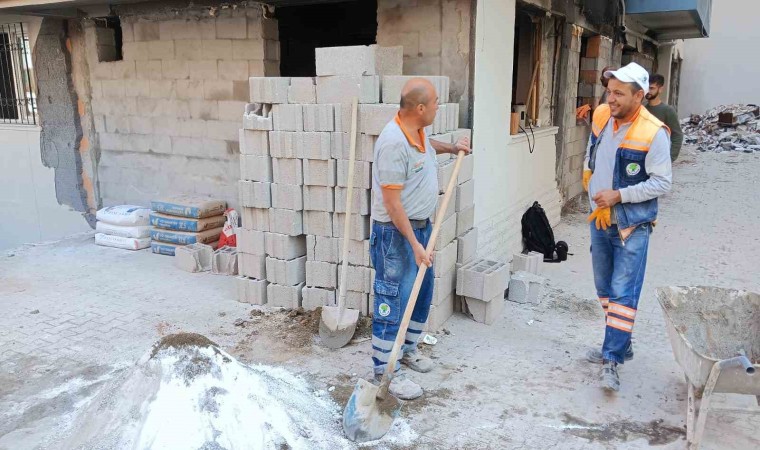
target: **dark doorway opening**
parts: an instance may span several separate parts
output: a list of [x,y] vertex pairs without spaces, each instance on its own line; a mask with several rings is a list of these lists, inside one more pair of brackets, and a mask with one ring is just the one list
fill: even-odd
[[281,76],[300,77],[316,76],[315,57],[315,48],[326,47],[375,44],[377,32],[377,0],[355,0],[335,3],[281,7],[276,8],[276,16],[278,20],[281,53],[280,70]]

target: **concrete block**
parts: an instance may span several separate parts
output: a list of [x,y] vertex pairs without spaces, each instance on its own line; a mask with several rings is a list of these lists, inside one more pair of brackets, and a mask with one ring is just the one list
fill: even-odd
[[271,183],[265,182],[257,182],[240,180],[238,183],[240,205],[244,207],[255,208],[268,208],[272,206],[271,197]]
[[474,180],[470,180],[461,184],[457,185],[456,189],[455,208],[457,212],[464,210],[474,205]]
[[273,180],[277,183],[295,185],[303,185],[303,171],[301,159],[272,158],[272,168]]
[[271,257],[284,260],[290,260],[307,255],[306,242],[306,237],[302,235],[293,236],[274,232],[268,232],[264,234],[264,242],[266,254]]
[[359,103],[379,103],[380,97],[380,76],[326,76],[317,78],[317,102],[321,104],[336,103],[350,105],[353,97],[359,97]]
[[402,75],[403,61],[403,46],[382,47],[378,46],[375,50],[375,73],[382,76],[389,75],[389,76],[398,75]]
[[252,255],[243,253],[239,253],[238,258],[238,264],[239,274],[248,277],[262,280],[266,279],[266,256],[260,255]]
[[238,249],[235,247],[223,246],[213,252],[211,270],[213,274],[233,276],[238,274]]
[[[369,297],[367,293],[354,291],[346,291],[346,307],[350,309],[359,310],[360,314],[364,316],[368,315],[370,310],[368,302]],[[338,293],[336,293],[336,303],[338,300]]]
[[312,104],[316,103],[316,88],[313,77],[294,77],[290,79],[290,85],[288,89],[288,102],[292,104]]
[[272,107],[273,122],[274,130],[281,131],[304,131],[303,116],[303,109],[302,105],[286,104],[274,104]]
[[463,138],[467,138],[468,140],[472,141],[472,133],[471,129],[465,129],[461,128],[454,131],[452,133],[452,143],[456,143],[459,139]]
[[[372,162],[374,159],[374,146],[378,136],[363,134],[359,134],[357,140],[355,158],[358,161],[365,161]],[[332,157],[335,159],[341,159],[348,160],[350,156],[350,140],[349,133],[337,132],[332,133]]]
[[302,164],[304,185],[315,186],[322,186],[331,187],[335,186],[336,180],[336,161],[332,159],[326,160],[320,160],[304,159]]
[[334,114],[334,107],[330,104],[302,104],[303,114],[303,119],[304,131],[329,132],[334,131],[334,125],[335,121]]
[[337,288],[337,274],[338,264],[318,261],[306,261],[306,286],[313,287],[331,288],[333,289]]
[[333,263],[340,263],[340,240],[336,238],[322,236],[308,235],[307,234],[306,239],[307,261],[317,261]]
[[267,156],[241,155],[240,158],[240,175],[243,180],[265,182],[272,183],[273,170],[272,159]]
[[503,293],[491,299],[486,301],[470,297],[464,297],[466,310],[465,313],[477,322],[489,325],[495,323],[497,319],[501,317],[504,307],[504,302]]
[[[273,183],[271,187],[272,208],[287,209],[297,211],[302,211],[304,206],[303,197],[302,186],[289,184]],[[300,163],[297,159],[296,161]]]
[[[336,302],[336,292],[333,290],[304,286],[302,294],[302,308],[308,311],[312,311],[320,307],[334,305]],[[308,277],[308,270],[307,275]]]
[[458,129],[459,121],[459,103],[448,103],[446,110],[446,125],[445,127],[446,131],[454,131]]
[[600,58],[582,57],[580,64],[580,70],[589,70],[600,71],[604,69],[605,61],[604,59]]
[[267,280],[271,283],[282,284],[280,285],[291,286],[305,282],[306,272],[305,265],[307,257],[303,256],[289,260],[284,260],[271,257],[266,257],[266,268]]
[[334,220],[333,213],[321,211],[304,211],[304,219],[303,228],[304,234],[308,234],[317,236],[332,237],[334,225],[333,222]]
[[191,244],[177,247],[175,251],[174,262],[175,267],[190,272],[202,272],[211,270],[211,263],[212,255],[214,250],[211,246],[199,243]]
[[469,154],[464,157],[461,164],[459,173],[457,179],[457,184],[461,184],[473,179],[474,173],[474,154]]
[[456,262],[460,264],[465,264],[473,259],[477,256],[478,228],[473,228],[456,238],[457,246],[457,258]]
[[315,48],[316,76],[353,75],[376,75],[375,67],[376,65],[375,52],[376,46],[344,46],[338,47]]
[[244,206],[240,208],[242,225],[245,228],[263,231],[269,231],[269,208],[252,208]]
[[287,209],[283,209],[271,208],[269,216],[269,230],[276,231],[276,232],[293,236],[304,234],[303,216],[303,212]]
[[444,274],[456,268],[458,250],[458,246],[456,240],[451,242],[441,250],[434,252],[434,261],[433,268],[435,277],[440,277]]
[[[371,190],[369,189],[355,188],[353,193],[351,209],[352,214],[369,215],[371,210]],[[335,187],[335,197],[334,210],[335,212],[344,213],[346,212],[346,207],[348,188],[342,187]]]
[[[271,115],[271,111],[265,111],[264,113],[248,112],[243,114],[243,128],[251,130],[262,130],[264,131],[273,130],[273,121]],[[254,104],[250,104],[245,108],[250,109],[247,107]]]
[[[370,267],[370,249],[369,240],[363,240],[359,241],[350,239],[348,241],[348,263],[352,265]],[[342,263],[342,257],[343,241],[342,239],[334,238],[337,243],[337,253],[336,260],[338,263]]]
[[[436,134],[429,136],[429,139],[449,144],[453,143],[452,141],[453,135],[450,131],[446,133]],[[445,155],[449,155],[450,157],[450,154],[443,154]]]
[[[450,198],[444,214],[444,221],[448,219],[455,214],[455,200],[452,195],[452,198]],[[445,194],[439,194],[437,203],[436,208],[431,218],[431,222],[434,223],[436,222],[439,210],[442,205]]]
[[454,313],[454,302],[455,296],[451,294],[437,305],[431,305],[431,306],[427,321],[423,330],[429,333],[433,333],[441,330],[446,322]]
[[378,136],[389,122],[393,120],[399,110],[398,105],[380,104],[364,104],[359,106],[359,111],[358,128],[360,133],[371,135]]
[[288,77],[249,77],[250,102],[255,103],[279,104],[288,103],[289,88],[291,79]]
[[434,305],[440,305],[449,297],[454,294],[456,286],[456,276],[457,272],[455,268],[443,274],[441,277],[434,278],[434,283],[432,303]]
[[265,232],[261,231],[243,228],[239,228],[236,230],[237,242],[237,247],[240,252],[248,254],[263,256],[267,255],[265,243]]
[[453,174],[455,164],[453,159],[451,159],[443,163],[439,164],[437,169],[438,179],[439,193],[444,193]]
[[433,123],[432,135],[445,133],[447,130],[447,104],[440,104]]
[[[388,104],[394,104],[398,105],[400,102],[402,89],[407,82],[416,76],[394,76],[382,76],[382,102]],[[449,77],[443,76],[421,76],[433,83],[439,98],[439,103],[447,103],[449,96]]]
[[238,290],[238,301],[245,303],[256,305],[263,305],[267,304],[267,288],[268,282],[265,280],[260,280],[243,276],[235,277]]
[[474,204],[473,206],[462,211],[456,212],[456,235],[461,235],[470,229],[474,227]]
[[514,254],[511,263],[511,272],[515,273],[518,272],[526,272],[538,275],[542,274],[543,264],[543,254],[536,252],[530,252],[526,254],[520,253]]
[[334,199],[333,188],[321,186],[304,186],[303,193],[303,197],[304,209],[314,211],[318,211],[333,212],[334,208]]
[[[294,134],[293,143],[295,149],[296,157],[306,159],[325,160],[329,160],[331,156],[331,135],[334,133],[326,132],[300,132]],[[317,106],[324,106],[322,105],[314,105]]]
[[436,240],[435,250],[441,250],[452,241],[454,240],[457,235],[457,214],[455,213],[443,222],[440,229],[437,241]]
[[[337,103],[333,104],[334,113],[334,117],[335,131],[337,132],[350,133],[351,129],[351,121],[352,113],[350,101],[346,104]],[[357,109],[357,127],[358,125],[358,107]]]
[[301,283],[294,286],[286,286],[269,283],[267,287],[267,301],[269,306],[276,307],[280,307],[290,309],[296,309],[300,307],[302,302],[302,290],[306,283]]
[[277,158],[297,158],[295,143],[295,138],[296,132],[286,131],[269,131],[269,137],[270,145],[269,152],[272,157]]
[[[356,214],[351,214],[351,221],[349,238],[355,240],[364,240],[369,238],[370,228],[370,220],[369,216],[363,216]],[[332,233],[333,237],[343,237],[345,219],[346,215],[341,213],[335,213],[333,216],[333,231]]]
[[509,269],[506,263],[484,259],[476,259],[457,268],[456,283],[456,293],[463,296],[475,298],[481,300],[489,300],[499,295],[503,296],[509,277]]
[[244,155],[263,156],[269,156],[269,132],[266,131],[241,129],[239,132],[240,147],[240,153]]
[[545,280],[544,278],[528,272],[519,271],[513,274],[509,281],[509,294],[508,299],[513,302],[522,303],[539,304],[541,290]]
[[[368,267],[347,265],[346,288],[349,291],[369,293],[372,289],[371,274],[371,269]],[[337,272],[338,274],[338,286],[341,286],[343,282],[342,275],[342,266],[338,266]]]
[[[366,161],[354,161],[353,187],[356,188],[371,189],[372,185],[371,172],[371,163]],[[342,187],[347,187],[348,183],[348,174],[349,160],[338,159],[337,162],[337,186]]]

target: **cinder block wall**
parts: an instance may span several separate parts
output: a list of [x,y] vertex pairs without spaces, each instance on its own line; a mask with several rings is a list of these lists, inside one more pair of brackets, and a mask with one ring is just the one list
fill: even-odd
[[404,46],[404,60],[403,71],[404,75],[444,75],[450,78],[450,101],[460,104],[459,110],[461,126],[469,127],[469,111],[470,41],[472,0],[418,0],[414,2],[403,0],[378,0],[377,23],[378,21],[377,43],[382,46]]
[[96,24],[90,20],[85,22],[87,57],[91,76],[92,110],[99,151],[98,174],[103,206],[124,203],[146,204],[155,197],[184,193],[215,196],[236,207],[238,201],[239,155],[238,132],[249,93],[248,80],[250,76],[279,75],[279,45],[276,20],[261,18],[261,7],[222,9],[211,15],[209,9],[168,14],[144,12],[120,17],[123,35],[123,61],[99,62]]

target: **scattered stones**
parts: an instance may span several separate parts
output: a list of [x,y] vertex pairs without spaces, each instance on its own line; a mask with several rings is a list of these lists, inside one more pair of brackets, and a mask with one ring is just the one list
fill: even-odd
[[[756,105],[731,104],[719,106],[708,111],[703,115],[694,115],[681,121],[681,126],[684,133],[684,144],[696,144],[701,152],[710,151],[714,152],[733,151],[751,153],[760,150],[760,133],[758,126],[760,111]],[[730,114],[733,119],[733,125],[727,125],[721,122],[720,114]]]

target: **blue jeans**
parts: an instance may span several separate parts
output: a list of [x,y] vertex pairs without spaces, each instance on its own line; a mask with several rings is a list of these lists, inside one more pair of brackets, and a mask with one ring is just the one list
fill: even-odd
[[[373,222],[370,238],[370,253],[372,262],[375,269],[372,342],[374,371],[377,375],[383,373],[386,369],[390,355],[418,270],[412,247],[404,236],[391,224],[381,224]],[[433,268],[429,267],[426,272],[411,318],[405,337],[404,352],[414,351],[428,317],[432,299],[434,280]],[[414,230],[415,237],[425,248],[433,231],[429,221],[426,227]],[[397,361],[395,371],[400,367]]]
[[593,222],[590,226],[591,232],[591,249],[595,286],[606,317],[606,327],[602,353],[604,359],[623,364],[624,355],[631,345],[631,336],[644,278],[651,225],[647,224],[638,226],[623,244],[619,235],[617,225],[613,225],[606,230],[597,230]]

